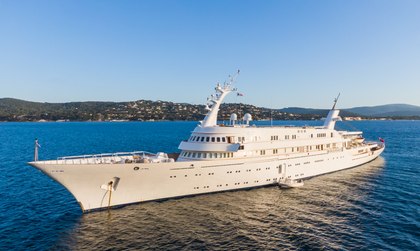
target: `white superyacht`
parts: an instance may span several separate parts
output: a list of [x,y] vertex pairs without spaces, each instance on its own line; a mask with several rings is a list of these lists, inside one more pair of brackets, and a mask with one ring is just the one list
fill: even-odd
[[77,200],[83,212],[141,202],[224,191],[272,185],[279,185],[283,187],[297,187],[303,185],[303,180],[315,176],[361,165],[378,157],[385,148],[384,142],[365,142],[361,132],[339,131],[334,129],[336,121],[340,120],[339,110],[335,109],[336,100],[323,125],[318,127],[264,126],[251,125],[252,116],[246,113],[242,123],[238,123],[236,114],[231,114],[230,123],[226,125],[217,125],[217,117],[219,108],[226,95],[236,91],[232,80],[222,85],[217,84],[214,95],[209,98],[206,108],[208,112],[204,119],[196,127],[188,140],[180,142],[180,154],[137,152],[61,157],[56,160],[38,161],[37,156],[39,143],[35,143],[35,160],[29,163],[65,187]]

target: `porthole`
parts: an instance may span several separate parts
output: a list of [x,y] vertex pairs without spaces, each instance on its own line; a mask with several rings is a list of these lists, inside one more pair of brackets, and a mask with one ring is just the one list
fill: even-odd
[[139,166],[138,168],[137,166],[133,168],[134,171],[138,171],[139,170]]

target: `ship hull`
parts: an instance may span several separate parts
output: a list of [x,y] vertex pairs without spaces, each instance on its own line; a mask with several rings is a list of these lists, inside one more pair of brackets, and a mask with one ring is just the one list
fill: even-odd
[[65,187],[76,199],[84,212],[142,202],[218,192],[258,187],[277,184],[281,181],[287,179],[304,179],[349,168],[355,167],[371,161],[379,156],[384,148],[374,150],[368,149],[360,154],[357,149],[347,150],[272,156],[264,158],[250,158],[214,161],[187,161],[167,163],[158,163],[140,164],[136,163],[116,164],[55,164],[41,161],[29,163]]

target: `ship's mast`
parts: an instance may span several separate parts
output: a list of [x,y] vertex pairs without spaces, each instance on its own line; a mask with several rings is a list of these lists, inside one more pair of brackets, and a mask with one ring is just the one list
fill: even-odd
[[333,110],[334,110],[340,96],[340,92],[337,97],[334,99],[334,103],[332,109]]
[[233,84],[240,71],[238,69],[238,72],[233,76],[229,76],[229,80],[225,81],[223,85],[217,84],[215,88],[215,94],[213,94],[209,97],[207,99],[206,110],[208,110],[208,112],[206,116],[203,121],[200,121],[202,127],[209,127],[216,126],[217,124],[217,117],[219,109],[220,106],[227,94],[238,89],[234,88],[233,89]]
[[329,129],[334,129],[336,121],[341,121],[341,118],[338,116],[340,111],[336,109],[335,108],[339,98],[340,94],[340,92],[337,97],[334,99],[334,103],[332,108],[329,112],[326,119],[325,120],[324,124],[324,128]]

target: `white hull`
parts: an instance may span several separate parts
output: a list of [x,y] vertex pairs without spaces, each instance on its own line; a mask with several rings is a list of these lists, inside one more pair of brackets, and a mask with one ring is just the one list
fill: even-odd
[[[140,164],[136,163],[114,164],[46,164],[41,161],[29,163],[61,184],[69,190],[79,203],[83,211],[87,211],[127,204],[199,194],[256,187],[277,184],[280,180],[291,179],[304,179],[361,165],[374,159],[380,155],[384,148],[383,147],[374,151],[358,154],[358,148],[333,152],[329,151],[310,153],[299,153],[292,155],[267,156],[266,158],[247,158],[227,160],[207,161],[185,161],[181,162]],[[107,191],[104,187],[115,178],[119,179],[118,184],[113,191]]]
[[[253,117],[249,114],[244,115],[242,124],[238,122],[236,114],[232,114],[229,125],[217,125],[217,117],[219,108],[225,96],[236,89],[232,87],[233,77],[229,83],[217,84],[215,88],[216,93],[210,96],[206,105],[207,115],[196,127],[188,140],[182,141],[178,147],[181,151],[178,156],[159,153],[155,155],[143,152],[122,153],[64,157],[54,161],[36,161],[30,163],[61,184],[69,190],[79,203],[83,211],[98,209],[140,202],[231,190],[242,189],[277,184],[296,184],[295,180],[302,180],[315,176],[357,166],[368,162],[379,156],[386,145],[379,143],[361,141],[363,132],[334,131],[335,122],[340,120],[339,111],[335,109],[338,96],[322,127],[259,127],[249,124]],[[38,157],[38,142],[35,141],[35,161]]]

